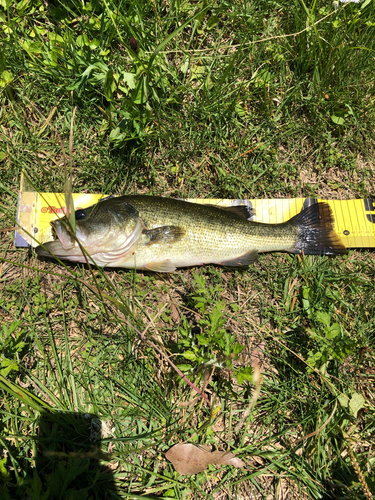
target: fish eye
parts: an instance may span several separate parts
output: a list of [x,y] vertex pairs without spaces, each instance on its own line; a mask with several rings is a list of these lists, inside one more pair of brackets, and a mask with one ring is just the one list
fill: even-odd
[[86,214],[84,210],[77,210],[75,213],[75,220],[78,221],[76,220],[81,220],[85,218],[86,216]]

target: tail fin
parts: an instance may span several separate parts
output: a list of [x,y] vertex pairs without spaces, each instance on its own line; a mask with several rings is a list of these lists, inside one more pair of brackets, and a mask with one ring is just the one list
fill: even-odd
[[334,219],[331,208],[327,203],[319,202],[308,207],[288,221],[288,224],[291,224],[298,229],[298,235],[297,240],[293,247],[289,251],[292,253],[311,255],[335,255],[347,253],[347,250],[336,233],[333,227]]

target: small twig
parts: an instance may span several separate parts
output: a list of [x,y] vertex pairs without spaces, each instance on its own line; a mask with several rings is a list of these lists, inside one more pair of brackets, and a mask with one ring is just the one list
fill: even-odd
[[[209,371],[207,370],[205,371],[202,389],[202,392],[204,392],[211,381],[213,375],[215,370],[215,366],[212,370],[210,375],[208,377]],[[189,407],[195,404],[199,399],[199,397],[195,397],[195,398],[186,402],[179,403],[178,406],[183,407]]]
[[298,439],[294,444],[296,444],[304,440],[319,434],[328,424],[332,419],[336,411],[337,407],[337,401],[336,399],[334,408],[331,414],[324,424],[319,428],[315,431],[303,437]]
[[256,146],[246,151],[240,155],[235,158],[236,159],[238,159],[246,155],[260,147],[260,145]]

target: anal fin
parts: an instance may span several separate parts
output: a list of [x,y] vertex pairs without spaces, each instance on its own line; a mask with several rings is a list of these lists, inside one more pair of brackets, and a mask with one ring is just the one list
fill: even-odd
[[235,267],[248,266],[251,264],[255,263],[258,259],[258,252],[257,250],[253,250],[247,253],[230,260],[222,261],[219,264],[226,266]]

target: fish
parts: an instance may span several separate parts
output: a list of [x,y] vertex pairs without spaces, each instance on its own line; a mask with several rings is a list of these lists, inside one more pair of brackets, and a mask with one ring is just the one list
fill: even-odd
[[126,195],[103,200],[88,208],[75,211],[76,229],[74,236],[65,217],[56,220],[51,223],[57,239],[37,247],[36,252],[39,256],[50,257],[81,263],[91,262],[100,267],[114,267],[161,272],[173,272],[176,268],[212,264],[234,267],[245,267],[257,261],[259,252],[284,252],[309,255],[341,255],[348,252],[334,229],[334,218],[328,203],[320,202],[309,206],[286,222],[275,224],[248,221],[250,215],[248,207],[225,207],[187,202],[179,199],[142,195]]

